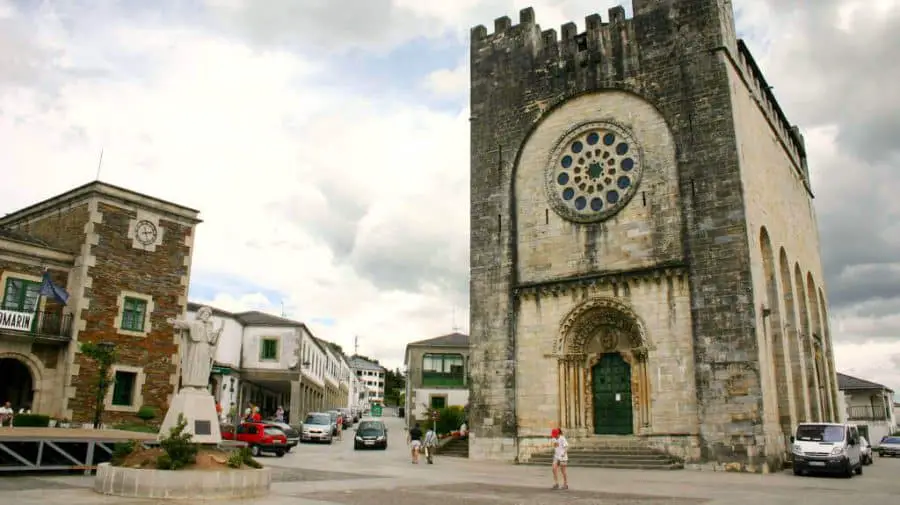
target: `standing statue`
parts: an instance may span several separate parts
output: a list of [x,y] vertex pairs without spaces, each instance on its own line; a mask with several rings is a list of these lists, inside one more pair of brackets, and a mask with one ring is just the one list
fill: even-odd
[[195,321],[168,319],[168,322],[181,332],[181,341],[182,345],[181,362],[182,388],[196,388],[206,390],[219,338],[224,328],[224,321],[218,329],[214,329],[211,319],[212,311],[211,307],[203,306],[198,311]]

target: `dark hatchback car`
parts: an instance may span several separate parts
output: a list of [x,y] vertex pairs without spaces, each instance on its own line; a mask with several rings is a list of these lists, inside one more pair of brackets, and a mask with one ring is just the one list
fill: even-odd
[[359,423],[356,429],[354,440],[354,449],[359,450],[369,448],[385,450],[388,444],[388,431],[385,425],[382,421],[370,420],[364,420]]

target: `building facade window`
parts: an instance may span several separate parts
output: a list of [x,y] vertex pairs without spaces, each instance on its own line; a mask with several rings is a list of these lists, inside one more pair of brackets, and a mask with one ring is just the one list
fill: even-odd
[[261,361],[277,361],[279,358],[279,339],[275,338],[262,338],[260,345],[260,353],[259,357]]
[[114,321],[114,325],[118,333],[131,336],[146,337],[151,331],[151,316],[154,310],[154,303],[151,296],[140,293],[127,291],[123,291],[119,294],[117,302],[118,314]]
[[31,313],[36,312],[40,298],[40,283],[22,278],[11,277],[7,277],[5,281],[2,305],[2,310]]
[[464,361],[462,354],[425,354],[423,358],[423,373],[422,380],[423,386],[430,387],[438,386],[453,387],[460,387],[465,385]]
[[116,406],[132,406],[134,403],[134,388],[137,381],[137,373],[128,371],[116,371],[114,375],[113,393],[111,403]]
[[107,411],[111,411],[136,413],[143,404],[142,392],[146,377],[142,368],[128,365],[114,364],[110,373],[113,380],[112,386],[108,389],[104,402]]
[[122,312],[122,318],[120,328],[127,331],[140,332],[144,332],[145,319],[147,312],[147,300],[129,297],[125,297]]
[[446,407],[447,396],[430,396],[430,407],[433,409],[442,409]]

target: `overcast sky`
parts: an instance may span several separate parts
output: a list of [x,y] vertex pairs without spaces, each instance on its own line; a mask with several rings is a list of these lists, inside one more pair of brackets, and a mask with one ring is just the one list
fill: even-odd
[[[354,335],[359,335],[359,351],[397,367],[407,342],[467,328],[468,212],[468,31],[475,23],[493,27],[493,19],[531,5],[544,29],[574,20],[582,30],[585,16],[621,2],[606,0],[455,0],[446,3],[415,0],[161,0],[154,2],[99,0],[0,0],[0,212],[7,212],[95,179],[99,152],[104,149],[101,180],[201,209],[204,222],[198,229],[190,298],[229,310],[261,309],[307,321],[318,335],[352,349]],[[747,40],[788,116],[805,133],[821,230],[831,320],[839,370],[900,388],[900,204],[897,165],[900,158],[900,66],[888,63],[900,52],[900,0],[735,0],[738,34]]]

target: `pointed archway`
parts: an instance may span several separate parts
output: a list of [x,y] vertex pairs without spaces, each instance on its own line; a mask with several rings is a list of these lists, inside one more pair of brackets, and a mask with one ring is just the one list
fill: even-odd
[[652,350],[648,343],[645,327],[639,317],[625,304],[613,298],[594,298],[579,304],[563,319],[554,349],[558,362],[559,394],[558,417],[561,426],[575,436],[588,436],[598,434],[617,434],[624,435],[644,432],[650,429],[649,380],[647,370],[648,353]]

